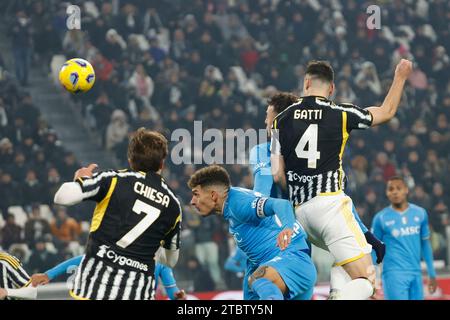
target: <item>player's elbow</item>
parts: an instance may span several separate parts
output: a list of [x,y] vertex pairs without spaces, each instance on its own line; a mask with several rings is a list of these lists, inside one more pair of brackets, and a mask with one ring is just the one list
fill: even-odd
[[60,205],[64,205],[66,206],[75,204],[81,201],[82,200],[81,196],[81,192],[79,186],[75,183],[71,182],[67,182],[61,185],[61,186],[56,193],[54,197],[54,203]]

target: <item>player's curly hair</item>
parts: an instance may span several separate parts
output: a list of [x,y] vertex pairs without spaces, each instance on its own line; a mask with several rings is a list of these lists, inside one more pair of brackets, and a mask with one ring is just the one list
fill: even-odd
[[321,80],[322,81],[332,83],[334,80],[334,71],[331,65],[328,61],[323,61],[313,60],[308,63],[306,70],[306,74],[309,75],[313,76]]
[[161,133],[143,128],[140,128],[135,132],[130,141],[128,148],[128,160],[132,169],[136,171],[151,172],[149,171],[155,172],[159,170],[168,154],[168,141]]
[[190,189],[192,189],[198,186],[202,187],[202,188],[214,185],[221,185],[227,188],[231,187],[231,182],[230,177],[227,171],[223,167],[216,165],[211,165],[198,170],[189,178],[188,185]]
[[267,101],[268,105],[272,105],[274,110],[277,114],[283,111],[288,107],[294,103],[298,101],[299,97],[293,94],[286,92],[281,92],[274,95]]

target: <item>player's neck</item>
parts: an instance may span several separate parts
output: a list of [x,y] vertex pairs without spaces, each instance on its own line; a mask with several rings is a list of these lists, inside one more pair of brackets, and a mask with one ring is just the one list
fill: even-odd
[[408,202],[405,202],[400,204],[394,205],[396,204],[391,204],[392,208],[396,211],[401,213],[407,210],[409,206]]
[[328,99],[328,92],[323,90],[324,89],[309,88],[311,89],[306,90],[303,92],[303,96],[316,96],[323,97]]
[[219,199],[215,207],[215,212],[219,215],[223,215],[224,211],[225,204],[228,196],[228,192],[225,192]]

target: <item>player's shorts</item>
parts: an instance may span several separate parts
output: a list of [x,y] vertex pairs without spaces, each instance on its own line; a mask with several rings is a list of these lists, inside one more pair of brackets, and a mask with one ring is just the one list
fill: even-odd
[[150,272],[141,272],[135,271],[125,268],[120,268],[106,261],[96,257],[90,257],[84,256],[77,270],[70,293],[73,298],[79,300],[154,300],[154,287],[155,283],[153,274]]
[[317,271],[308,253],[303,251],[286,249],[277,256],[269,261],[261,264],[261,266],[269,266],[274,268],[278,272],[285,283],[289,291],[284,297],[288,300],[310,300],[312,296],[315,283],[317,279]]
[[424,300],[424,295],[422,279],[422,274],[419,272],[397,271],[390,271],[388,272],[383,272],[382,278],[383,282],[383,288],[384,296],[386,300]]
[[352,200],[343,192],[331,195],[319,195],[295,208],[296,216],[308,235],[308,240],[315,245],[330,252],[334,259],[335,265],[340,266],[359,259],[365,255],[370,254],[372,247],[368,244],[362,231],[352,212]]

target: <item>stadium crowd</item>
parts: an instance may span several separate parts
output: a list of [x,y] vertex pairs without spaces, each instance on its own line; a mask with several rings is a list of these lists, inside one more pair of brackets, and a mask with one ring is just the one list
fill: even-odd
[[[264,128],[266,99],[278,90],[301,94],[305,63],[312,59],[328,59],[335,69],[336,101],[354,103],[363,107],[381,104],[393,73],[392,67],[402,58],[413,59],[415,69],[410,79],[397,116],[385,127],[358,133],[348,142],[345,156],[350,167],[344,168],[348,177],[347,192],[351,195],[365,224],[370,226],[374,214],[386,205],[385,181],[396,173],[407,177],[411,201],[427,209],[429,214],[435,258],[446,259],[445,227],[450,225],[450,181],[447,176],[450,162],[450,3],[444,0],[420,1],[377,1],[381,8],[381,29],[368,29],[366,8],[374,1],[305,0],[279,1],[275,0],[239,1],[226,0],[158,1],[71,1],[82,8],[81,30],[66,30],[66,6],[58,1],[17,1],[17,20],[10,24],[18,36],[11,38],[15,61],[23,66],[15,70],[19,84],[10,76],[1,60],[0,107],[0,207],[5,221],[0,230],[1,246],[11,252],[24,242],[30,249],[29,270],[42,270],[62,257],[78,251],[86,236],[86,215],[52,207],[52,196],[62,181],[70,180],[79,165],[74,154],[66,151],[59,143],[56,134],[40,116],[38,107],[21,87],[27,85],[28,62],[20,58],[28,51],[46,72],[58,72],[58,61],[80,56],[92,62],[96,72],[96,84],[88,94],[74,96],[74,102],[92,128],[102,135],[105,149],[114,151],[123,166],[127,166],[126,150],[129,134],[141,126],[161,130],[168,138],[177,127],[193,130],[193,120],[201,120],[204,128]],[[200,264],[209,272],[213,281],[196,281],[194,290],[224,289],[234,276],[225,272],[222,267],[233,246],[227,235],[227,226],[212,217],[201,223],[189,206],[190,192],[185,183],[198,165],[175,165],[169,160],[163,175],[184,203],[183,254],[176,269],[176,277],[188,280],[190,271]],[[229,164],[233,184],[252,188],[252,178],[247,166]],[[18,223],[8,209],[21,205],[27,216]],[[48,213],[44,219],[40,212],[41,208]],[[44,250],[46,246],[54,247],[53,251]]]

